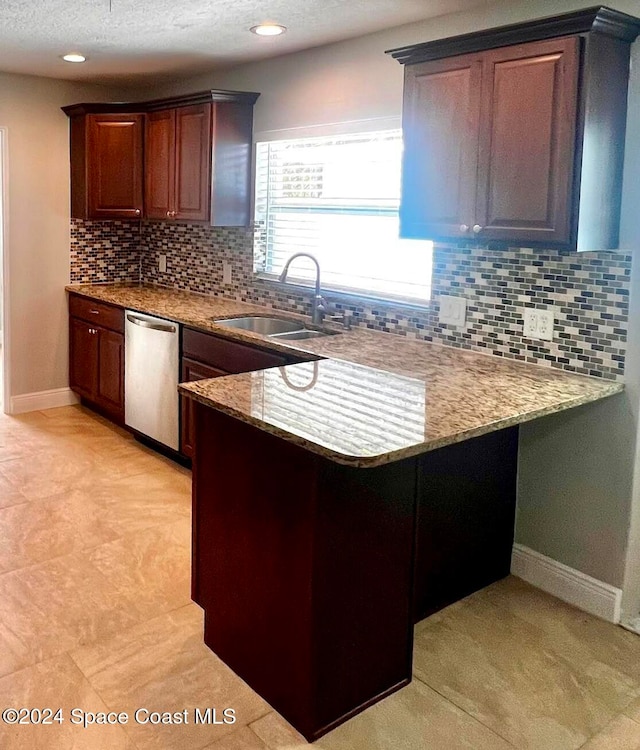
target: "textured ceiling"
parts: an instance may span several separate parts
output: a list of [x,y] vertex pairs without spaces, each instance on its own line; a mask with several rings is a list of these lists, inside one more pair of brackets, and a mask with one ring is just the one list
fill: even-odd
[[[268,0],[261,2],[254,0],[0,0],[0,70],[79,80],[110,81],[200,71],[283,54],[485,4],[489,0]],[[279,38],[260,38],[248,32],[249,27],[265,21],[272,21],[288,26],[288,32]],[[71,65],[60,60],[59,55],[79,50],[89,58],[83,65]]]

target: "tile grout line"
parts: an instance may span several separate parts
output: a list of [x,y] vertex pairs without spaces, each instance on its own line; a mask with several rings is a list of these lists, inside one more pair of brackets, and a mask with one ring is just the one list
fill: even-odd
[[[108,711],[112,711],[116,710],[111,707],[91,680],[84,672],[81,667],[74,658],[71,651],[67,651],[66,653],[78,670],[84,679],[101,701]],[[139,747],[132,737],[126,729],[128,724],[121,725],[122,731],[135,750],[139,750]]]
[[511,747],[518,748],[513,743],[497,731],[488,725],[482,720],[468,712],[467,710],[460,706],[447,696],[442,693],[434,687],[428,684],[424,679],[413,673],[412,677],[427,687],[453,706],[495,735],[499,737],[507,743]]
[[[135,532],[128,531],[121,534],[117,534],[111,539],[100,541],[94,544],[65,552],[61,554],[49,557],[18,567],[7,570],[0,570],[0,579],[7,575],[19,572],[23,572],[35,567],[60,560],[64,558],[72,555],[88,553],[100,547],[118,542],[124,540]],[[164,526],[169,526],[187,520],[187,516],[181,517],[175,520],[158,522],[145,528],[142,533],[150,530],[154,530]],[[44,499],[33,500],[26,503],[21,503],[4,508],[0,508],[0,516],[6,508],[20,507],[24,505],[32,505],[39,502],[46,502],[50,498],[42,498]],[[141,532],[136,532],[136,535]]]

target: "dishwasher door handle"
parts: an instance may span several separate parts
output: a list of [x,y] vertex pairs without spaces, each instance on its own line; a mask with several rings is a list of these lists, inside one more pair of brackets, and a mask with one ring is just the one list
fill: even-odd
[[161,324],[145,320],[128,314],[126,319],[130,322],[136,325],[154,330],[157,330],[169,333],[176,333],[176,327],[169,324]]

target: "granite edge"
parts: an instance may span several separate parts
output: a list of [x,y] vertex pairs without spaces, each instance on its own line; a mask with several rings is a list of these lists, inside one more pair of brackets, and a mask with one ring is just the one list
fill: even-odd
[[416,456],[493,432],[511,427],[617,395],[625,389],[622,383],[611,383],[608,388],[596,393],[587,394],[555,404],[494,421],[441,438],[430,440],[392,451],[371,456],[355,456],[334,451],[330,448],[278,427],[209,397],[196,393],[189,388],[189,384],[180,384],[178,389],[181,394],[201,404],[251,425],[259,429],[335,462],[356,468],[372,468]]

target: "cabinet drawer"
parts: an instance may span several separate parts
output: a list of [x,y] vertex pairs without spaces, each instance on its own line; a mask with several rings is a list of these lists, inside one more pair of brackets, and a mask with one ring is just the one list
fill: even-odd
[[229,373],[239,373],[283,365],[287,363],[287,358],[276,354],[220,338],[216,336],[189,329],[184,329],[183,336],[183,356],[196,360]]
[[82,319],[120,333],[124,333],[124,311],[120,308],[107,304],[102,303],[72,294],[69,299],[69,311],[71,316]]

